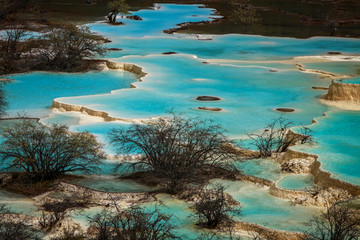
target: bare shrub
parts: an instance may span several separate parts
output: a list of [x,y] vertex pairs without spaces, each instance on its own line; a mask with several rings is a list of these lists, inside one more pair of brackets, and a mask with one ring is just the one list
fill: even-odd
[[119,153],[124,154],[139,153],[143,155],[138,161],[127,162],[136,170],[153,171],[155,175],[164,180],[164,186],[169,193],[176,193],[181,189],[181,185],[187,182],[192,182],[202,174],[210,169],[229,169],[234,170],[232,162],[237,156],[223,145],[233,143],[224,135],[224,131],[219,125],[207,120],[201,120],[197,118],[186,118],[180,115],[172,114],[169,118],[162,117],[157,121],[150,124],[133,124],[129,129],[113,129],[110,135],[111,142],[117,147]]
[[252,144],[258,149],[262,157],[270,157],[274,153],[278,153],[286,151],[288,147],[294,144],[298,141],[302,143],[313,142],[312,130],[307,127],[302,126],[300,130],[300,134],[290,134],[290,128],[294,126],[293,122],[280,117],[281,118],[276,119],[271,123],[267,125],[265,129],[259,134],[248,134],[248,137],[252,140]]
[[34,122],[29,120],[26,120],[16,123],[2,129],[1,134],[5,139],[1,145],[2,150],[0,152],[1,158],[1,162],[8,165],[8,169],[22,169],[28,176],[34,180],[42,180],[52,179],[64,173],[76,171],[83,171],[90,172],[96,169],[100,159],[103,157],[101,146],[93,135],[87,132],[80,133],[76,132],[70,132],[67,126],[61,125],[53,125],[49,127]]
[[347,202],[338,202],[327,208],[327,211],[322,213],[321,216],[316,216],[310,221],[311,228],[306,234],[305,240],[355,240],[360,238],[360,215],[358,210],[354,209],[349,206]]
[[210,189],[204,188],[201,189],[198,194],[198,200],[194,204],[193,209],[195,210],[194,217],[196,217],[198,221],[198,224],[207,228],[215,228],[221,225],[227,227],[232,225],[233,219],[229,214],[235,214],[240,215],[241,211],[238,205],[231,204],[224,191],[225,187],[221,185],[217,184]]
[[118,209],[115,213],[106,211],[98,214],[89,220],[95,231],[95,239],[100,240],[115,240],[119,239],[126,240],[142,240],[155,239],[160,240],[181,239],[174,235],[173,231],[175,226],[172,222],[172,217],[160,212],[157,207],[153,210],[147,210],[135,207],[125,210]]

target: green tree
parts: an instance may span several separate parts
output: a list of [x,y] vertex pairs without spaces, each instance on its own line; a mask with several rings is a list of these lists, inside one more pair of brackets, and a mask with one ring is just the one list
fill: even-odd
[[11,125],[2,129],[1,134],[5,140],[1,143],[0,160],[2,163],[7,165],[7,169],[19,169],[25,171],[26,175],[35,180],[46,180],[55,178],[60,175],[68,172],[79,171],[84,171],[89,172],[96,169],[100,159],[103,157],[101,146],[93,135],[87,132],[70,132],[67,126],[61,125],[53,125],[49,127],[40,124],[30,120],[26,120]]
[[116,17],[118,13],[124,14],[128,14],[129,12],[129,7],[126,3],[125,0],[116,0],[108,3],[108,7],[110,10],[110,12],[107,17],[110,23],[115,23],[116,21]]

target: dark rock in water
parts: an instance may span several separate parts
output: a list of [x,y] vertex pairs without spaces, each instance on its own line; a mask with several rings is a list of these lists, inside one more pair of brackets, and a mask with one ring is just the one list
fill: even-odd
[[137,20],[143,20],[140,16],[136,15],[130,15],[132,16],[127,16],[128,19]]
[[167,55],[178,54],[175,52],[169,51],[171,52],[165,52],[161,54]]
[[108,24],[113,25],[125,25],[125,23],[121,22],[110,22],[112,23],[108,22],[107,21]]
[[197,108],[201,110],[212,111],[220,111],[223,109],[216,107],[199,107]]
[[209,64],[209,62],[201,62],[204,64]]
[[312,89],[319,90],[327,90],[330,88],[326,87],[312,87]]
[[196,100],[201,101],[217,101],[221,100],[221,98],[213,96],[198,96],[196,99]]
[[284,112],[294,112],[295,110],[296,109],[288,108],[276,108],[277,111]]
[[327,52],[327,54],[332,55],[338,55],[343,54],[341,52],[331,51],[329,52]]
[[274,69],[270,69],[269,72],[278,72],[278,71]]
[[121,51],[124,49],[118,48],[107,48],[107,51]]

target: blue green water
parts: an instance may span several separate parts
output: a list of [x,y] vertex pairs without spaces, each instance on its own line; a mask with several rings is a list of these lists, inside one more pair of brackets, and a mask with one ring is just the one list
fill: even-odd
[[121,192],[125,193],[127,192],[131,193],[144,192],[150,192],[155,190],[158,189],[154,187],[150,187],[143,185],[142,185],[130,180],[126,180],[120,179],[113,177],[91,176],[87,177],[70,181],[73,184],[75,184],[89,188],[99,191],[108,192]]
[[[145,119],[150,117],[163,116],[171,109],[188,115],[211,119],[220,124],[227,130],[227,134],[235,139],[244,138],[246,134],[261,130],[270,122],[281,115],[297,124],[310,124],[313,118],[321,116],[323,112],[334,111],[314,125],[316,145],[295,147],[308,152],[319,154],[322,168],[343,180],[360,185],[359,133],[358,129],[360,116],[358,112],[336,110],[320,103],[318,99],[322,93],[311,88],[315,86],[330,86],[331,80],[318,75],[299,72],[291,58],[299,56],[323,55],[330,51],[339,51],[345,54],[360,55],[360,43],[359,39],[328,38],[294,39],[231,34],[227,35],[203,36],[178,34],[166,35],[161,32],[165,29],[171,28],[182,22],[208,20],[214,10],[193,5],[162,4],[161,10],[142,10],[135,13],[145,19],[141,21],[122,19],[126,24],[114,26],[99,22],[89,25],[92,30],[109,37],[112,41],[107,47],[123,48],[120,52],[110,52],[108,57],[111,61],[133,63],[140,66],[148,75],[139,83],[134,75],[120,71],[112,71],[71,74],[37,72],[12,76],[16,81],[5,85],[6,93],[9,97],[9,115],[13,116],[22,111],[33,117],[40,117],[43,124],[65,123],[74,131],[89,131],[97,136],[99,140],[105,144],[105,152],[112,155],[116,152],[113,146],[108,144],[107,133],[114,127],[126,128],[130,124],[121,122],[104,122],[101,118],[92,117],[79,113],[50,111],[53,99],[65,103],[85,106],[96,110],[108,112],[110,116],[131,119]],[[240,220],[252,222],[283,230],[304,230],[308,221],[314,213],[319,212],[317,208],[293,206],[287,201],[271,196],[266,188],[243,182],[222,182],[230,186],[227,191],[243,205],[243,214]],[[314,186],[310,176],[291,176],[281,173],[279,165],[267,159],[250,160],[238,165],[247,174],[275,181],[281,179],[278,183],[280,187],[291,189],[302,189]],[[150,191],[153,189],[135,183],[114,178],[113,167],[117,164],[116,160],[104,160],[97,175],[77,181],[81,185],[102,191],[127,192]],[[179,232],[191,239],[198,233],[193,221],[187,217],[192,213],[188,204],[165,195],[158,197],[166,203],[163,209],[168,213],[173,213],[180,221]],[[342,62],[335,61],[320,63],[304,63],[306,68],[350,75],[359,75],[359,63],[355,61]],[[213,95],[223,99],[216,102],[205,102],[195,101],[196,96]],[[201,111],[197,107],[216,107],[224,109],[219,112]],[[296,109],[291,113],[279,113],[274,109],[280,107]],[[168,55],[161,54],[171,50],[180,54]],[[83,224],[85,216],[74,216]],[[92,214],[98,210],[90,209],[87,214]],[[137,87],[130,90],[130,82]],[[213,40],[198,40],[198,38],[210,38]],[[347,81],[359,81],[355,78]],[[28,207],[29,211],[36,211],[32,208]]]
[[311,127],[314,131],[314,135],[317,146],[296,146],[295,149],[308,152],[319,155],[319,160],[321,163],[321,168],[332,173],[334,177],[360,186],[360,158],[359,160],[360,152],[360,140],[359,136],[360,132],[359,125],[360,127],[360,119],[359,112],[355,111],[341,111],[339,110],[328,113],[326,117],[317,119],[318,124],[315,124]]
[[44,117],[52,111],[48,110],[51,106],[54,98],[62,96],[78,96],[105,93],[107,93],[114,89],[125,88],[129,88],[131,83],[137,80],[134,75],[127,72],[119,71],[105,71],[103,72],[99,72],[77,73],[73,74],[67,73],[58,73],[38,72],[14,75],[9,77],[15,79],[13,82],[5,84],[4,88],[8,103],[9,104],[7,113],[11,116],[15,116],[19,113],[25,113],[30,116],[35,117]]
[[269,194],[268,189],[266,188],[260,188],[254,184],[246,182],[237,182],[218,180],[216,182],[227,186],[226,192],[232,195],[234,199],[241,203],[241,215],[237,216],[239,220],[264,225],[274,229],[297,231],[303,231],[308,227],[308,223],[312,216],[317,213],[319,209],[314,207],[294,206],[287,200],[277,198]]
[[295,174],[297,175],[292,175],[284,176],[281,180],[277,182],[277,186],[281,188],[295,190],[308,190],[313,189],[315,185],[313,176],[309,174]]
[[355,78],[346,79],[341,82],[345,83],[358,84],[360,84],[360,77],[353,77]]

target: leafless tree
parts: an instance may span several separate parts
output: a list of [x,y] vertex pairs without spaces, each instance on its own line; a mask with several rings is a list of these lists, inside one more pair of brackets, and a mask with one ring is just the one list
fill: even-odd
[[15,67],[14,61],[19,59],[21,55],[25,50],[24,46],[21,42],[28,34],[26,30],[19,28],[15,28],[13,29],[5,30],[4,32],[0,34],[0,75],[2,75],[10,73]]
[[301,144],[310,143],[310,144],[315,142],[313,135],[314,131],[310,128],[306,126],[303,125],[299,130],[299,134],[303,135],[302,136],[300,139],[300,142]]
[[3,204],[1,204],[0,207],[0,239],[13,240],[41,240],[38,236],[39,232],[38,232],[28,224],[26,219],[15,219],[13,215],[15,213],[11,211]]
[[225,187],[222,185],[217,184],[211,188],[203,188],[199,191],[198,198],[193,207],[195,211],[194,216],[198,219],[199,225],[203,226],[207,228],[215,228],[222,225],[224,229],[232,225],[233,221],[232,217],[228,214],[235,214],[240,215],[241,211],[239,205],[234,205],[230,203],[224,191]]
[[6,95],[4,90],[1,84],[0,85],[0,116],[4,115],[6,112],[6,108],[7,110],[8,103],[6,99]]
[[103,42],[103,38],[91,33],[88,27],[84,26],[76,26],[71,24],[52,29],[52,31],[39,38],[37,47],[39,59],[39,65],[45,70],[52,69],[50,70],[67,71],[73,71],[77,69],[85,58],[93,58],[96,56],[105,54],[105,48],[102,46]]
[[[61,221],[66,217],[69,209],[79,208],[82,209],[88,207],[91,202],[91,198],[90,194],[86,191],[80,193],[75,193],[65,197],[64,199],[53,201],[46,201],[42,206],[43,209],[41,218],[39,217],[38,221],[42,229],[46,231],[51,231]],[[72,233],[70,230],[68,234]]]
[[286,151],[288,147],[296,143],[299,139],[301,143],[309,142],[313,140],[312,135],[312,131],[308,128],[303,126],[300,131],[302,135],[294,134],[289,134],[289,129],[294,126],[293,122],[280,117],[281,118],[276,119],[271,123],[267,125],[265,129],[260,133],[252,134],[248,134],[249,138],[252,140],[252,144],[257,147],[262,157],[270,157],[274,153],[278,153]]
[[10,14],[14,14],[15,13],[21,9],[25,8],[30,5],[29,4],[30,1],[28,0],[0,0],[0,20],[6,17]]
[[87,132],[70,132],[66,126],[62,125],[53,125],[49,127],[30,120],[25,120],[6,127],[1,130],[1,134],[5,139],[1,144],[0,159],[2,163],[8,165],[7,169],[20,169],[24,171],[28,177],[34,180],[46,180],[55,178],[64,173],[76,171],[84,171],[89,172],[96,169],[100,159],[103,158],[101,146],[93,135]]
[[175,227],[172,221],[172,216],[165,215],[156,208],[153,210],[147,210],[135,207],[125,210],[119,209],[115,212],[106,211],[96,215],[89,220],[95,231],[96,235],[95,240],[116,240],[120,239],[125,240],[160,240],[181,239],[174,235],[173,231]]
[[356,240],[360,238],[360,214],[358,210],[350,207],[347,202],[338,202],[327,208],[327,212],[323,212],[321,216],[315,216],[310,223],[311,225],[311,230],[305,233],[306,235],[305,240]]
[[169,118],[162,117],[157,121],[150,124],[133,124],[129,129],[113,129],[110,135],[111,142],[115,145],[121,154],[128,154],[139,153],[143,155],[137,162],[129,162],[133,168],[137,170],[153,171],[155,175],[164,180],[164,185],[169,193],[175,193],[179,191],[183,183],[190,182],[197,178],[210,168],[229,169],[232,167],[232,161],[237,156],[224,147],[224,144],[232,142],[224,135],[224,130],[218,125],[210,121],[196,118],[188,118],[172,113]]
[[52,237],[51,240],[89,240],[89,238],[85,233],[77,231],[76,230],[74,227],[67,227],[69,228],[65,228],[60,236]]

